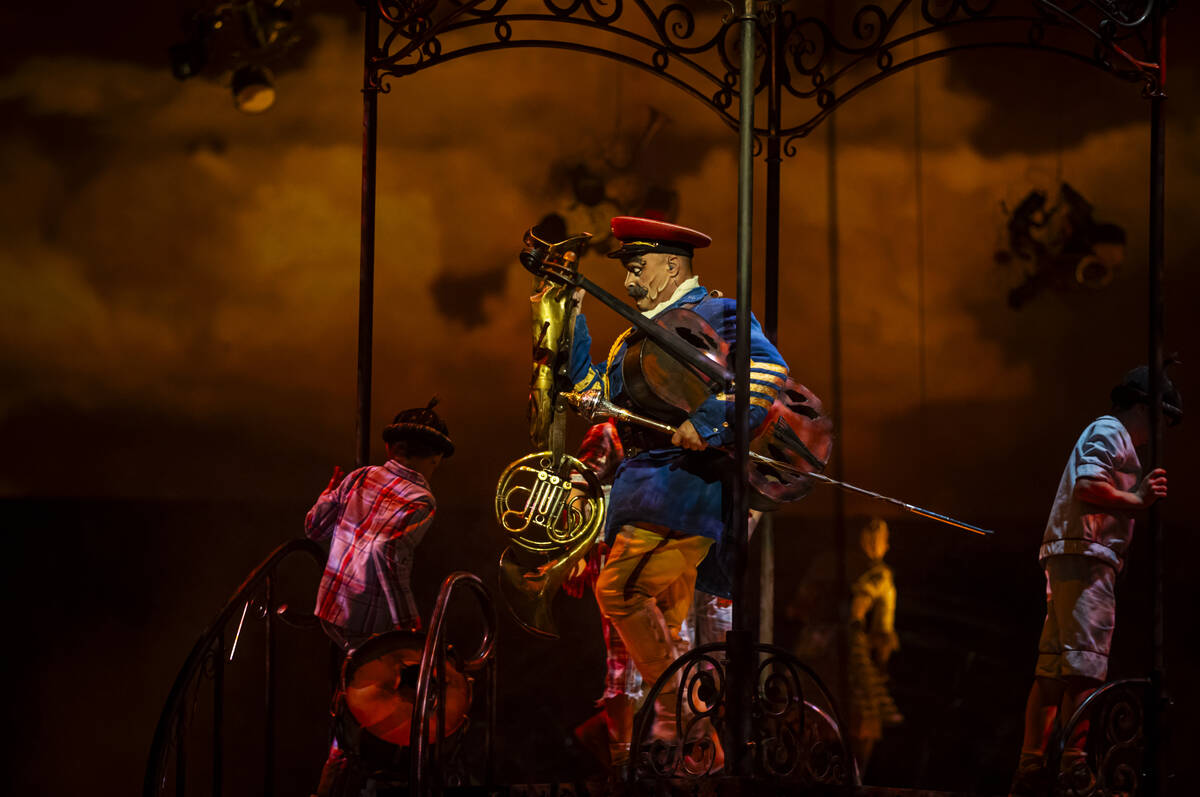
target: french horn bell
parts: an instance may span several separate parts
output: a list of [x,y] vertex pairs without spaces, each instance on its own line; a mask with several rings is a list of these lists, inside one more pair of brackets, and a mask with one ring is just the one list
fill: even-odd
[[[602,487],[592,470],[574,456],[564,455],[557,464],[550,450],[528,455],[510,464],[501,475],[497,486],[495,505],[496,516],[510,542],[501,557],[499,579],[501,593],[515,618],[524,628],[534,634],[554,638],[559,636],[552,612],[552,604],[563,582],[590,549],[603,525],[605,509]],[[571,482],[572,472],[584,478],[583,484]]]

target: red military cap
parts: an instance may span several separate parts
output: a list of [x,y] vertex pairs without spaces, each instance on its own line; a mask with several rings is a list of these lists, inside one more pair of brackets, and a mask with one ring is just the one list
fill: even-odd
[[611,229],[613,236],[622,242],[622,246],[612,252],[607,256],[624,260],[637,255],[648,253],[676,254],[691,257],[694,249],[711,245],[711,237],[693,229],[653,219],[625,216],[618,216],[611,219]]

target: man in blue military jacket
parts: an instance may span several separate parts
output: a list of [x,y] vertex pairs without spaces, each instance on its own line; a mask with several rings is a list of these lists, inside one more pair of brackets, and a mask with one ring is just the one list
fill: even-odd
[[[714,544],[719,545],[730,515],[724,483],[732,476],[728,454],[714,449],[733,443],[733,392],[708,397],[671,436],[624,426],[620,430],[626,457],[617,471],[610,496],[605,538],[611,550],[595,586],[599,606],[618,631],[645,682],[652,685],[686,648],[679,630],[691,607],[698,567]],[[653,318],[671,308],[689,308],[701,316],[733,347],[736,327],[736,303],[702,287],[692,268],[693,250],[710,245],[710,237],[693,229],[649,219],[621,217],[612,219],[612,233],[623,245],[608,256],[619,259],[626,272],[625,287],[644,317]],[[583,313],[577,316],[570,373],[576,392],[598,390],[612,402],[632,407],[624,388],[621,366],[631,328],[616,339],[603,363],[590,362],[590,337]],[[750,350],[750,429],[762,423],[787,377],[785,361],[752,318]],[[678,682],[660,692],[653,735],[670,742],[676,738]]]

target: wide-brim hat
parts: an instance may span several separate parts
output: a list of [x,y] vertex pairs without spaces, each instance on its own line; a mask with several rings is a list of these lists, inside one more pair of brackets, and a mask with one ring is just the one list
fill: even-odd
[[[1115,404],[1150,403],[1149,368],[1145,364],[1132,369],[1125,374],[1120,384],[1114,387],[1109,394]],[[1161,389],[1163,414],[1171,425],[1175,425],[1183,421],[1182,401],[1179,392],[1164,370],[1161,374]]]
[[434,396],[425,407],[409,409],[396,414],[392,423],[383,429],[382,436],[385,442],[390,444],[400,441],[412,441],[425,444],[439,451],[447,458],[453,455],[455,447],[449,435],[448,427],[434,410],[439,400]]
[[647,253],[675,254],[691,257],[695,249],[709,246],[712,241],[711,237],[694,229],[654,219],[626,216],[618,216],[611,219],[611,235],[623,243],[619,248],[609,253],[608,257],[624,260]]

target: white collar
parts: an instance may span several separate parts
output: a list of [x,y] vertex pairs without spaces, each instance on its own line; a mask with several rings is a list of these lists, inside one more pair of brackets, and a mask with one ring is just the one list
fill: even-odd
[[642,315],[647,318],[653,318],[664,311],[686,294],[699,286],[699,280],[698,276],[693,276],[679,285],[669,299],[669,300],[661,304],[650,310],[642,312]]

